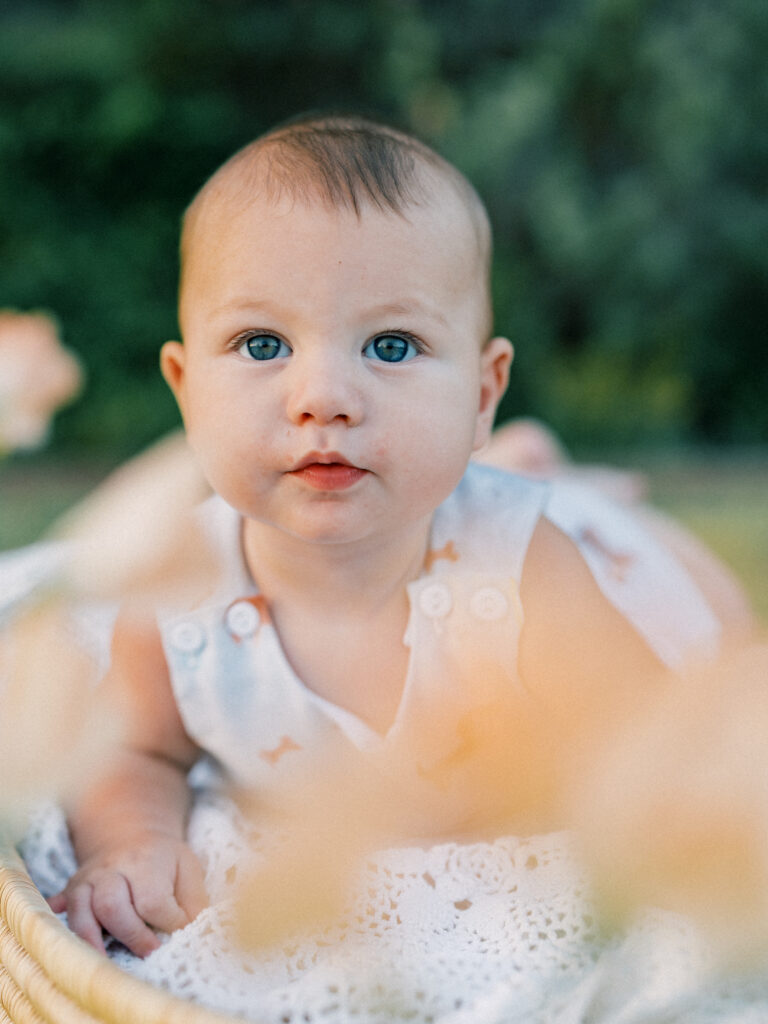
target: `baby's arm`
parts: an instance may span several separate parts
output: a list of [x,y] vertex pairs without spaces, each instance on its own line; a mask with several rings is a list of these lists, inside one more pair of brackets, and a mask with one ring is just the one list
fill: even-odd
[[120,748],[100,776],[82,793],[68,814],[79,869],[62,892],[49,901],[56,913],[66,909],[71,929],[96,948],[103,951],[102,927],[136,954],[144,957],[160,944],[152,928],[170,932],[190,922],[206,904],[202,867],[183,839],[190,798],[186,775],[198,752],[185,732],[176,707],[157,628],[146,620],[124,614],[119,618],[114,635],[111,668],[100,689],[111,710],[117,707],[125,734]]
[[663,668],[601,595],[571,543],[550,524],[543,521],[533,541],[523,580],[526,619],[521,638],[521,671],[529,688],[541,697],[558,750],[557,827],[575,828],[583,865],[591,872],[597,904],[609,926],[628,924],[646,907],[660,907],[693,917],[729,968],[760,963],[768,946],[768,844],[768,768],[764,751],[768,722],[768,645],[750,645],[726,650],[716,661],[687,666],[679,674]]
[[521,585],[521,598],[526,613],[520,641],[519,667],[522,681],[542,714],[545,729],[553,746],[557,770],[566,773],[560,783],[568,785],[568,774],[577,770],[577,756],[586,755],[638,710],[664,682],[666,670],[642,638],[603,595],[573,541],[547,520],[542,518],[535,531],[525,563]]

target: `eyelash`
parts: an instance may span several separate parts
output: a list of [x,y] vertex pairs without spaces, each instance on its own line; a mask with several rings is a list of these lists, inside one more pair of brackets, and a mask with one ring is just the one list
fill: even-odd
[[274,337],[279,339],[290,348],[287,342],[275,331],[263,330],[249,330],[241,333],[234,337],[228,344],[228,348],[236,352],[240,350],[246,343],[259,337]]
[[[365,341],[364,348],[369,345],[378,338],[388,336],[398,337],[413,345],[419,355],[426,351],[426,347],[420,339],[409,331],[397,328],[378,331]],[[278,338],[290,349],[290,344],[281,338],[280,334],[274,331],[262,330],[244,331],[232,339],[228,347],[233,351],[238,352],[249,341],[259,337],[269,336]]]
[[413,345],[419,354],[423,354],[427,349],[421,339],[406,330],[394,328],[394,329],[381,331],[372,336],[366,343],[366,346],[377,338],[381,337],[390,336],[399,337]]

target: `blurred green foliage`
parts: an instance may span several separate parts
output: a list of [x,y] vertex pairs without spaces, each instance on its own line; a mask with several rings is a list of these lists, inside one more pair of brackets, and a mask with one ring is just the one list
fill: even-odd
[[768,440],[768,346],[764,329],[768,318],[768,4],[763,0],[378,0],[359,4],[332,0],[0,0],[0,307],[47,308],[60,317],[66,342],[79,352],[90,370],[89,391],[58,421],[56,446],[123,458],[178,421],[156,367],[158,346],[175,332],[176,235],[181,211],[208,174],[231,152],[277,121],[310,107],[357,108],[401,123],[433,143],[472,178],[489,205],[496,231],[495,291],[498,329],[514,339],[517,367],[502,413],[543,415],[572,445],[681,440],[756,442]]

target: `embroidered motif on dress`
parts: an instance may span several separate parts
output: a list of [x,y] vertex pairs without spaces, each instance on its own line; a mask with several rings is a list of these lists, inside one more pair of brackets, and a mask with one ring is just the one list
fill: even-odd
[[290,737],[283,735],[278,746],[270,750],[264,750],[260,751],[258,756],[263,760],[272,765],[276,765],[285,754],[291,751],[299,751],[303,748]]
[[629,571],[636,559],[634,554],[612,550],[606,545],[597,532],[590,527],[583,527],[580,532],[580,538],[582,542],[590,546],[603,556],[609,567],[608,572],[618,581],[623,583],[626,579]]
[[427,553],[425,558],[424,567],[425,571],[429,572],[436,561],[443,559],[456,563],[459,559],[459,555],[452,540],[450,540],[440,549],[430,549]]

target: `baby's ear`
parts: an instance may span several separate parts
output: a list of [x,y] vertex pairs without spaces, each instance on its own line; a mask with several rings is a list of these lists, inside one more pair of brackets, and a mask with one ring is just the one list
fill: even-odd
[[181,408],[181,394],[184,377],[185,361],[185,350],[183,344],[178,341],[167,341],[162,347],[160,353],[160,366],[163,376],[174,395]]
[[492,429],[497,406],[507,387],[514,351],[511,342],[503,337],[494,337],[486,345],[481,354],[480,395],[475,437],[473,450],[477,451],[487,442]]

